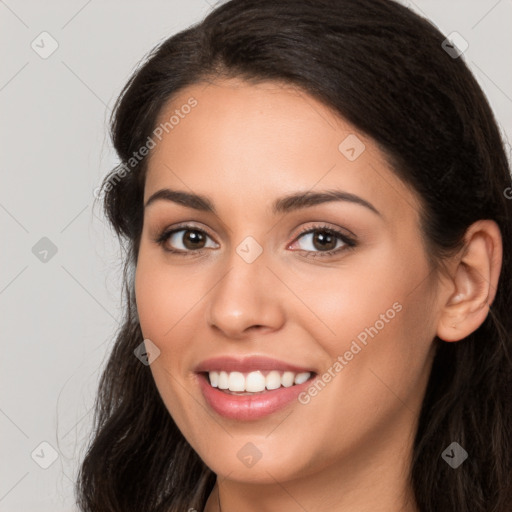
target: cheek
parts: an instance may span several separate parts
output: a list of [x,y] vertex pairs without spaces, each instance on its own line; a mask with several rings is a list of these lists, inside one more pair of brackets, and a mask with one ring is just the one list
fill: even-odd
[[201,306],[201,301],[208,292],[208,287],[204,279],[192,270],[177,266],[166,265],[159,254],[141,251],[135,275],[135,294],[140,325],[144,337],[149,339],[160,349],[160,355],[150,366],[158,388],[166,396],[172,398],[180,387],[175,379],[176,375],[180,379],[184,376],[188,376],[191,362],[191,340],[198,327],[196,314]]
[[183,272],[164,265],[157,264],[158,256],[140,253],[135,276],[135,293],[140,324],[144,338],[149,338],[160,350],[160,355],[149,367],[159,393],[173,419],[182,432],[188,433],[187,425],[204,423],[204,418],[196,418],[194,409],[186,406],[189,397],[185,390],[183,379],[188,361],[190,344],[186,336],[194,330],[194,317],[189,312],[198,301],[200,290],[191,288],[194,281],[197,287],[198,279],[192,279],[188,287],[183,277]]
[[195,278],[184,273],[183,269],[159,263],[160,257],[140,254],[135,276],[135,293],[138,313],[142,331],[145,337],[158,341],[162,341],[172,336],[172,331],[175,327],[200,300],[206,291],[201,289],[201,279]]
[[[337,390],[340,405],[346,406],[355,414],[362,407],[392,408],[401,402],[396,397],[407,397],[420,391],[428,372],[426,367],[434,333],[429,305],[431,280],[425,278],[429,273],[428,265],[421,254],[404,256],[392,251],[380,250],[378,255],[368,255],[368,259],[361,263],[361,268],[340,269],[338,273],[330,271],[322,276],[317,275],[314,285],[299,291],[305,302],[316,315],[308,313],[301,322],[304,328],[310,332],[327,355],[324,371],[336,374],[335,378],[325,375],[327,386]],[[330,411],[334,423],[337,408],[320,407],[318,412]],[[329,393],[321,393],[327,401]]]
[[316,269],[313,278],[297,274],[293,276],[294,291],[306,306],[298,305],[296,312],[301,312],[301,322],[308,331],[314,330],[314,336],[324,347],[327,352],[334,358],[350,349],[351,343],[355,338],[363,342],[370,337],[369,331],[374,334],[376,328],[379,334],[390,330],[390,326],[401,321],[399,311],[408,300],[408,295],[415,283],[414,279],[422,273],[421,269],[404,267],[404,262],[390,251],[386,252],[379,247],[379,251],[369,252],[362,257],[352,259],[338,269],[334,268]]

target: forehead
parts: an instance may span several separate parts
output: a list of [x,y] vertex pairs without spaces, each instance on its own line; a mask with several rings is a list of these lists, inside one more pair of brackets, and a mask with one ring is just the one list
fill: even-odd
[[168,187],[217,198],[220,203],[228,202],[246,209],[253,204],[270,203],[274,198],[294,192],[322,189],[339,189],[365,197],[388,216],[399,216],[419,209],[419,203],[413,191],[398,179],[373,141],[361,133],[327,106],[296,87],[276,82],[250,84],[239,79],[232,79],[208,83],[199,83],[181,90],[161,111],[157,123],[161,128],[160,138],[153,137],[156,144],[150,154],[144,197],[144,201],[159,188]]

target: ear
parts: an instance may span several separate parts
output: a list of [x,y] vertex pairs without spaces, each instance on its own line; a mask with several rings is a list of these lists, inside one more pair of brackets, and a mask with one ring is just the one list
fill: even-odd
[[441,339],[448,342],[461,340],[476,330],[485,320],[495,296],[502,264],[502,239],[498,225],[493,220],[479,220],[471,225],[466,231],[464,248],[454,264],[455,268],[450,282],[453,286],[453,291],[442,308],[437,327],[437,336]]

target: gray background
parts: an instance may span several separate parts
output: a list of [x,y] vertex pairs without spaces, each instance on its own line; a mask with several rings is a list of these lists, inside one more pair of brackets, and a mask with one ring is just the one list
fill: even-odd
[[[0,204],[2,243],[0,295],[2,339],[0,417],[0,512],[55,512],[75,510],[72,485],[91,425],[93,400],[100,371],[111,347],[120,316],[121,280],[121,253],[94,197],[94,190],[108,170],[118,162],[110,147],[107,131],[107,117],[116,97],[140,59],[158,42],[199,20],[212,8],[213,0],[162,1],[92,0],[44,1],[0,0],[2,64],[0,75],[1,140],[2,146]],[[446,35],[457,30],[470,44],[463,55],[488,97],[505,136],[512,134],[512,67],[508,64],[512,46],[512,0],[476,0],[470,1],[418,0],[403,2],[433,21]],[[44,59],[30,47],[34,40],[40,52],[50,49],[50,39],[37,37],[45,30],[59,44],[56,52]]]

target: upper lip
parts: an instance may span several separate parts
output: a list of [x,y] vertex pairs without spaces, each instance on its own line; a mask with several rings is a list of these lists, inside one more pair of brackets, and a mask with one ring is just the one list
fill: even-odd
[[195,367],[195,372],[224,371],[228,372],[237,371],[241,373],[259,370],[266,370],[289,371],[297,373],[308,372],[315,373],[311,369],[264,356],[250,356],[239,358],[231,356],[222,356],[208,359],[203,361]]

